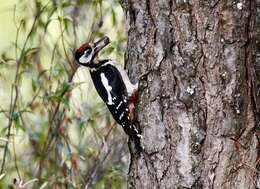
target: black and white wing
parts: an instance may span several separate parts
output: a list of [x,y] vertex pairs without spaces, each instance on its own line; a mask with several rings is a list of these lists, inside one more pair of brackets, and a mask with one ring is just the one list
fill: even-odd
[[129,124],[128,111],[129,113],[128,106],[128,99],[126,87],[121,76],[121,75],[116,67],[112,65],[108,64],[105,65],[100,67],[98,70],[91,72],[92,79],[98,93],[109,109],[113,117],[118,123],[124,127],[124,126]]
[[126,83],[122,77],[122,75],[117,67],[112,64],[105,64],[97,70],[91,72],[91,76],[96,89],[98,93],[102,99],[106,104],[116,122],[120,124],[123,128],[125,132],[129,135],[130,139],[134,141],[136,146],[139,150],[143,149],[141,145],[141,135],[135,124],[131,122],[129,115],[128,99],[128,95]]

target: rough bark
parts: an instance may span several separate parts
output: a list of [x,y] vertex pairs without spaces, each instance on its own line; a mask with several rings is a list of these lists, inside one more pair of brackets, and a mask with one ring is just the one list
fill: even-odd
[[152,188],[175,188],[250,189],[257,188],[257,167],[259,167],[259,142],[260,94],[256,71],[258,67],[256,59],[256,27],[258,22],[255,22],[257,0],[207,0],[126,0],[121,2],[126,14],[128,29],[128,41],[126,61],[130,76],[134,81],[140,74],[150,71],[147,77],[141,83],[138,112],[138,119],[143,132],[143,143],[146,151],[139,157],[132,156],[131,162],[129,184],[131,188],[147,189]]

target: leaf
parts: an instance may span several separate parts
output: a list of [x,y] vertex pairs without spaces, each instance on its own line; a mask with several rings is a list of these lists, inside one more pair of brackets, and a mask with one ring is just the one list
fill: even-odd
[[4,53],[2,54],[1,55],[1,64],[7,63],[7,62],[11,61],[15,61],[15,59],[7,57],[8,56]]
[[62,6],[61,4],[62,8],[66,8],[70,6],[74,6],[73,5],[70,1],[64,1],[66,2],[62,2]]
[[0,180],[2,180],[5,176],[7,174],[3,173],[0,175]]
[[6,138],[0,137],[0,141],[8,142],[8,139]]
[[87,122],[86,121],[81,119],[79,122],[79,127],[81,132],[87,125]]
[[12,116],[12,120],[15,121],[17,121],[19,118],[19,113],[17,112],[13,112]]
[[61,84],[61,86],[56,89],[56,91],[51,93],[48,97],[49,100],[55,101],[62,102],[66,105],[68,105],[68,99],[65,98],[67,97],[64,97],[65,94],[71,91],[76,87],[83,83],[84,82],[75,83],[71,83],[65,82]]
[[70,23],[74,23],[73,22],[72,18],[68,17],[64,17],[63,20],[64,27],[65,31],[69,32],[68,31],[70,30],[68,30],[69,26]]
[[61,102],[68,108],[69,108],[69,98],[67,97],[63,97],[65,98],[61,98]]
[[12,120],[13,120],[16,127],[17,128],[19,128],[23,130],[24,132],[25,130],[24,126],[23,128],[20,122],[20,117],[22,112],[13,112],[12,116]]
[[112,23],[114,27],[116,24],[116,20],[117,22],[116,18],[116,14],[113,8],[112,11]]
[[32,47],[34,48],[30,48],[25,51],[25,55],[26,57],[30,57],[34,55],[40,51],[40,48],[38,47]]
[[39,61],[36,61],[35,57],[37,56],[39,51],[40,51],[40,48],[36,47],[32,48],[30,48],[25,51],[22,56],[22,64],[24,68],[29,68],[27,69],[31,70],[32,66]]
[[31,82],[33,92],[35,92],[37,88],[37,83],[36,85],[37,81],[36,83],[35,79],[32,79],[32,84]]
[[37,182],[39,180],[36,178],[33,179],[28,181],[24,184],[22,185],[24,186],[28,185],[34,182]]
[[41,186],[39,189],[43,189],[47,186],[49,182],[47,181],[45,181]]

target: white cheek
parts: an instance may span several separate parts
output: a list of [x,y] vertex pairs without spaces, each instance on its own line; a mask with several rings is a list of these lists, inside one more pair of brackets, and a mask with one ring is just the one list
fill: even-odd
[[84,64],[85,62],[85,64],[90,62],[92,58],[93,54],[93,50],[92,53],[86,57],[85,54],[79,58],[79,62]]
[[86,57],[83,55],[79,60],[80,63],[88,63],[91,59],[91,57],[90,56]]

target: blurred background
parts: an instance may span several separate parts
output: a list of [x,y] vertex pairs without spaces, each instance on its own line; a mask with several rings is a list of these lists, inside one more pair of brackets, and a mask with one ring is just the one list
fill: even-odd
[[101,57],[113,59],[123,65],[126,42],[126,34],[123,10],[117,0],[13,0],[7,1],[1,0],[0,9],[0,21],[1,25],[0,36],[0,160],[0,188],[56,188],[126,188],[126,184],[129,159],[127,144],[127,138],[120,127],[115,124],[107,109],[98,96],[91,82],[88,69],[83,67],[77,67],[73,59],[73,51],[85,42],[92,42],[106,35],[110,37],[112,43],[102,52]]

